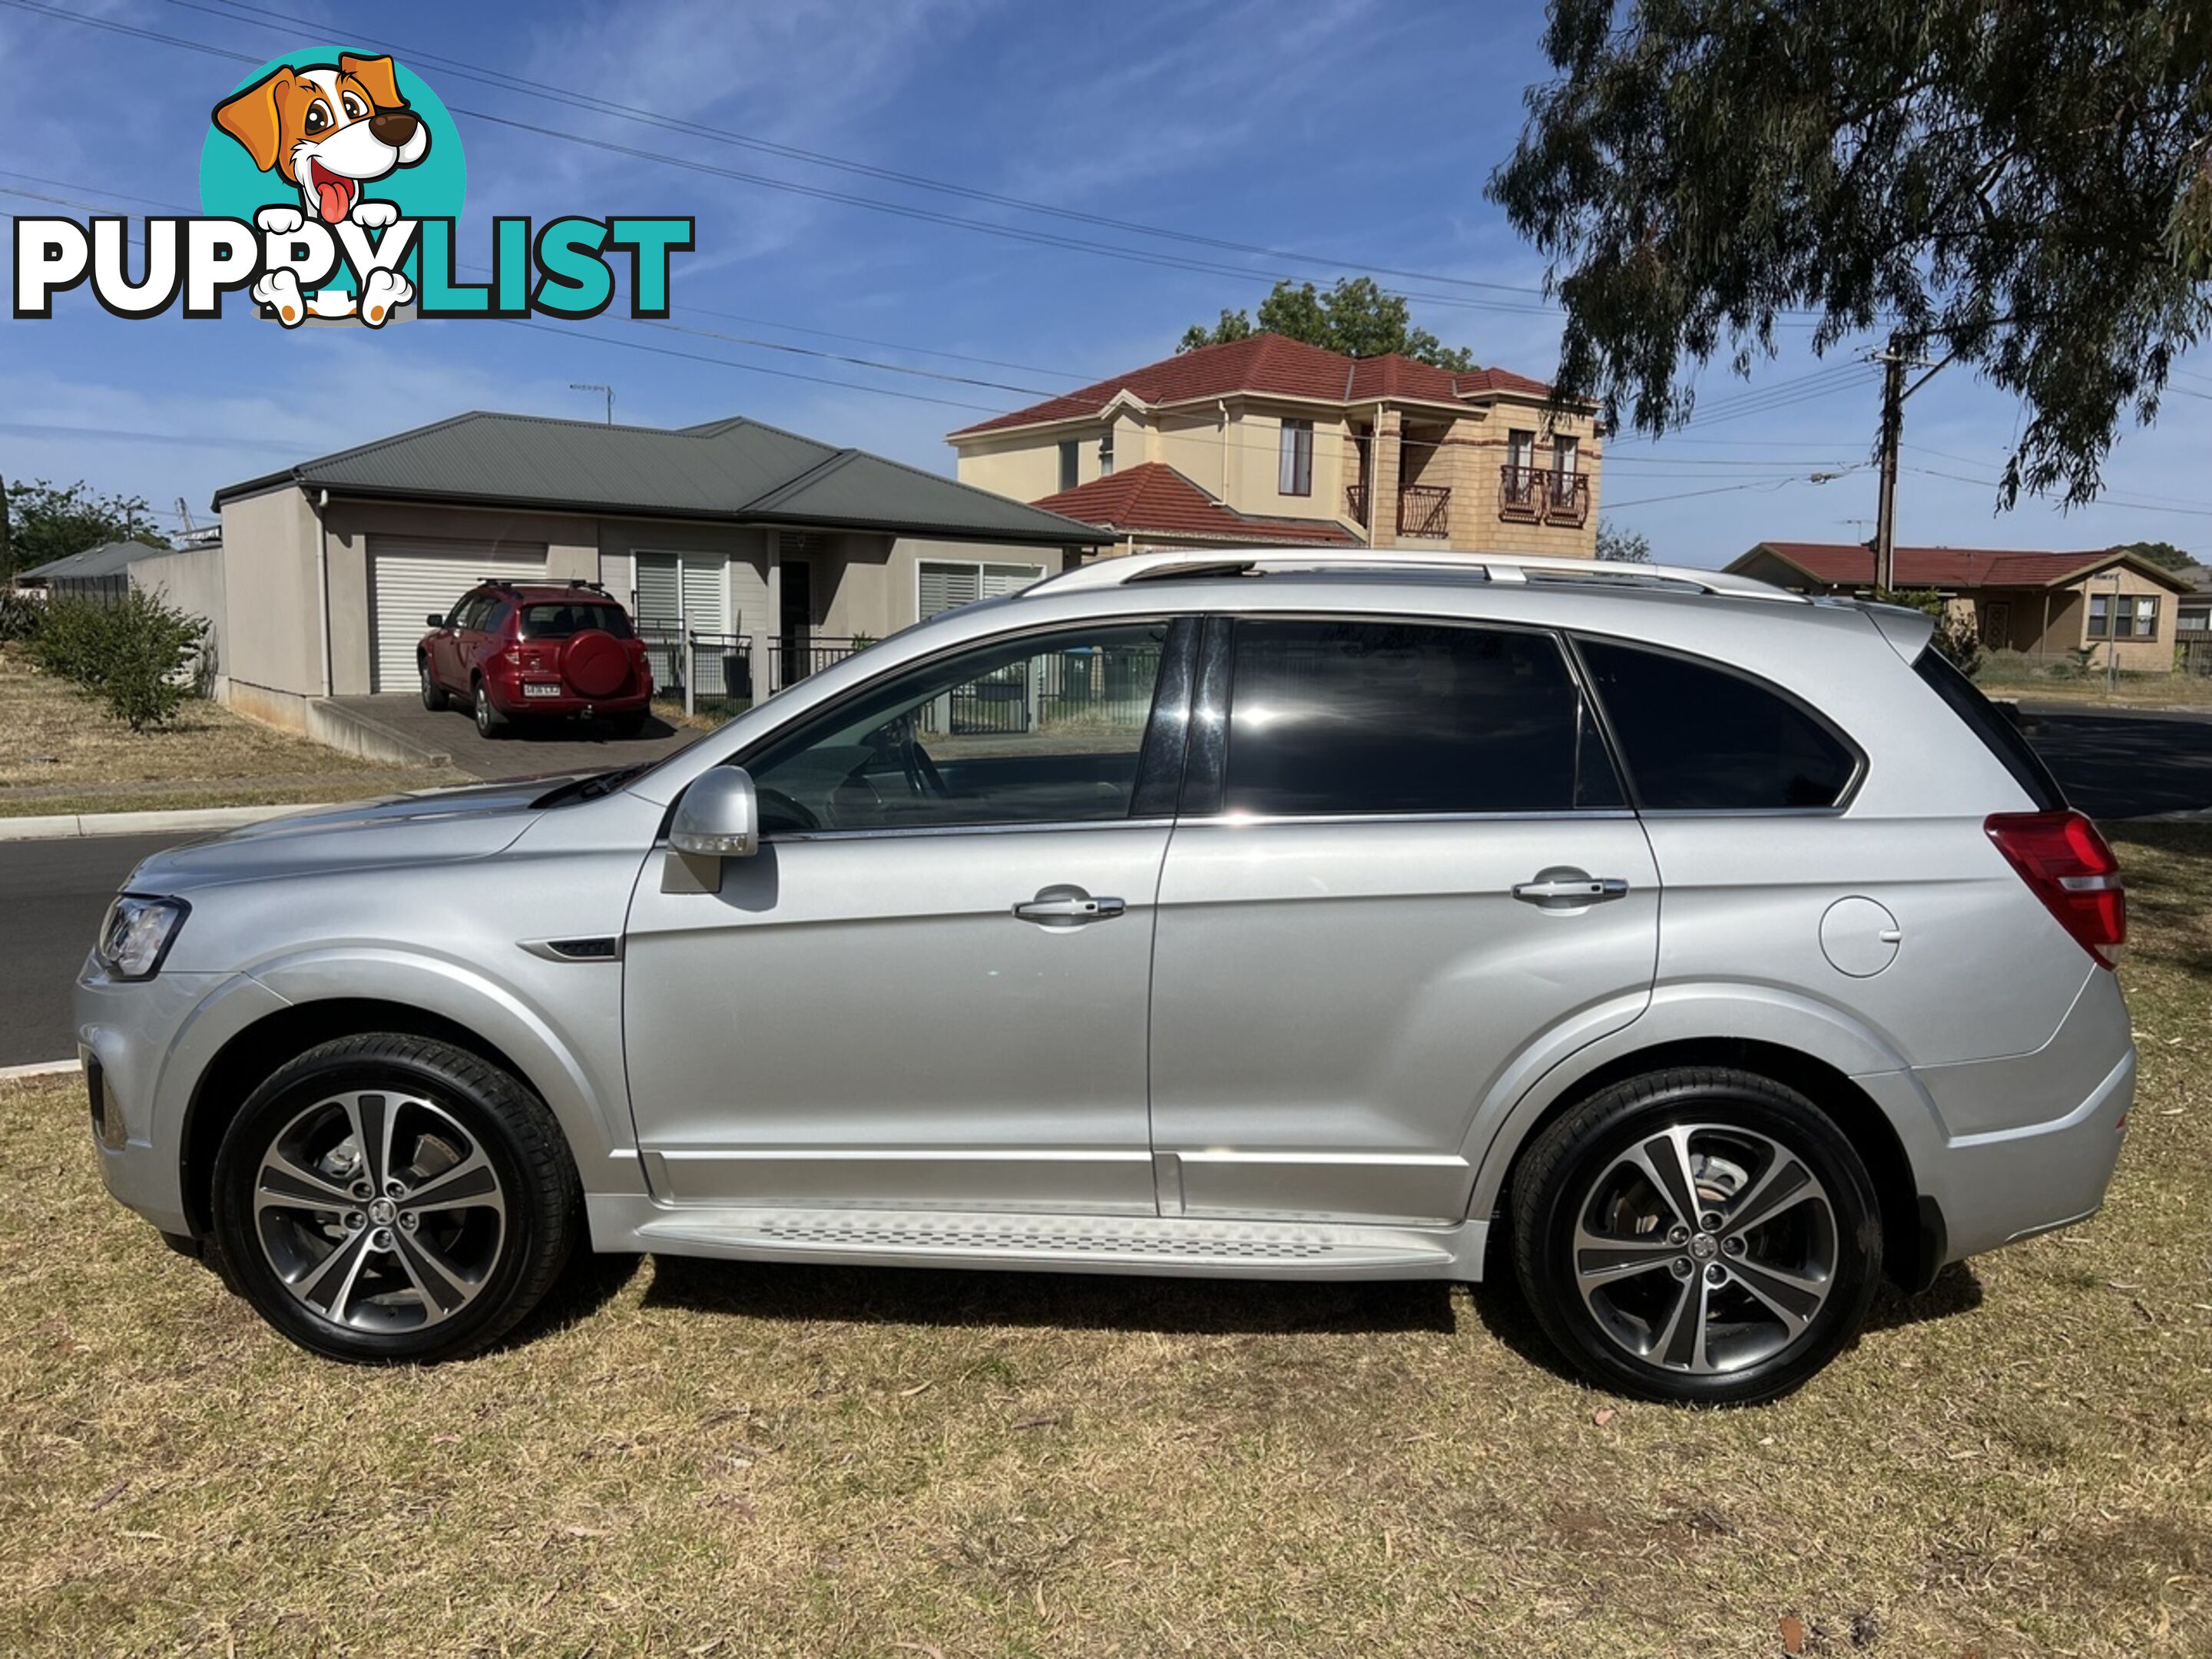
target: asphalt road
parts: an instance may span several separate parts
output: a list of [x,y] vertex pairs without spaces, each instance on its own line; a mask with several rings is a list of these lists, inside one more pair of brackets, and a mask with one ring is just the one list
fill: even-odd
[[138,860],[179,838],[131,836],[0,843],[0,1067],[72,1058],[76,1052],[70,1012],[71,988],[110,900]]
[[[70,1006],[71,987],[109,899],[135,864],[169,838],[129,837],[0,844],[0,1067],[69,1058],[75,1053]],[[2073,708],[2033,709],[2031,735],[2076,805],[2096,817],[2120,817],[2212,806],[2212,717]]]

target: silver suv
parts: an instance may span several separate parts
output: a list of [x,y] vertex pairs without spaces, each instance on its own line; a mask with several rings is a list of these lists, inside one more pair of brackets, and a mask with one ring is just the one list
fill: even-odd
[[1854,1338],[1881,1277],[1918,1288],[1945,1263],[2087,1217],[2106,1189],[2131,1098],[2136,1057],[2112,968],[2125,923],[2115,860],[2011,726],[1930,649],[1928,617],[1700,572],[1501,556],[1280,553],[1113,558],[927,623],[823,672],[651,769],[421,794],[282,820],[156,855],[131,876],[82,975],[76,1006],[100,1158],[112,1193],[225,1277],[288,1337],[337,1359],[427,1361],[482,1349],[530,1313],[575,1248],[729,1258],[1254,1278],[1474,1279],[1510,1271],[1561,1353],[1603,1387],[1671,1401],[1752,1401],[1799,1384]]

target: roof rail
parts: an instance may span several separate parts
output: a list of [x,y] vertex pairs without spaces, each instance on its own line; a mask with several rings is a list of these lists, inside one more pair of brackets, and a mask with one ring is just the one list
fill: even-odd
[[1678,566],[1602,562],[1584,558],[1440,550],[1366,550],[1355,552],[1284,549],[1230,553],[1194,550],[1164,551],[1100,558],[1050,577],[1027,591],[1035,593],[1104,588],[1150,580],[1284,573],[1361,571],[1432,571],[1510,584],[1554,579],[1651,588],[1686,588],[1702,592],[1794,604],[1807,603],[1805,596],[1733,573]]

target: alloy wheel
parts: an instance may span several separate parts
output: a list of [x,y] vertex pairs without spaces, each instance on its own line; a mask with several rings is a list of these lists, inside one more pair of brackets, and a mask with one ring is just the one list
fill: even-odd
[[1572,1278],[1585,1305],[1606,1337],[1635,1360],[1677,1372],[1709,1376],[1736,1371],[1772,1358],[1797,1340],[1825,1306],[1837,1279],[1839,1247],[1836,1205],[1805,1160],[1778,1139],[1740,1126],[1687,1121],[1647,1131],[1600,1168],[1575,1206],[1571,1243]]
[[296,1113],[270,1142],[259,1163],[252,1193],[254,1234],[263,1255],[280,1282],[308,1312],[332,1325],[368,1334],[408,1333],[451,1319],[477,1300],[498,1266],[508,1231],[507,1194],[484,1149],[450,1112],[421,1095],[391,1090],[362,1090],[333,1094]]

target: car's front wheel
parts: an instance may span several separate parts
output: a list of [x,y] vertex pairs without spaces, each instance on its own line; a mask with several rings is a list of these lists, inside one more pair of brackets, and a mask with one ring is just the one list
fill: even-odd
[[445,708],[447,701],[445,694],[435,680],[428,659],[424,659],[418,663],[422,703],[425,709],[431,712],[439,712]]
[[1559,1349],[1595,1381],[1621,1392],[1667,1401],[1744,1405],[1790,1392],[1820,1369],[1859,1332],[1881,1269],[1879,1206],[1863,1159],[1832,1120],[1802,1096],[1761,1076],[1727,1069],[1677,1068],[1623,1082],[1580,1103],[1548,1127],[1522,1162],[1511,1189],[1513,1254],[1520,1281],[1539,1322]]
[[505,1071],[453,1045],[412,1036],[381,1033],[329,1042],[289,1062],[256,1090],[224,1133],[215,1167],[214,1237],[231,1280],[276,1329],[313,1352],[353,1362],[433,1361],[466,1356],[496,1340],[532,1312],[552,1285],[578,1237],[579,1182],[557,1127],[545,1106]]

